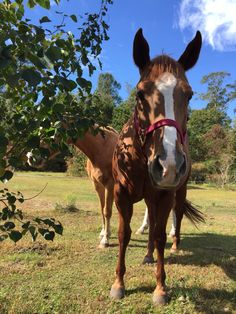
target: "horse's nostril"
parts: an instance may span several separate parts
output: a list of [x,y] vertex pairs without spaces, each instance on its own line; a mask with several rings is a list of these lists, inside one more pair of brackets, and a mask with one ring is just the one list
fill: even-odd
[[155,166],[156,170],[160,173],[163,173],[163,167],[161,163],[160,162],[160,156],[157,156],[155,160]]
[[184,155],[182,163],[180,167],[179,172],[181,175],[184,175],[186,171],[186,159]]

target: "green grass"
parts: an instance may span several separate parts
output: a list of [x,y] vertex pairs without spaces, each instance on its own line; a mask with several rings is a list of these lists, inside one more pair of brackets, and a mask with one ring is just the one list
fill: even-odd
[[[87,313],[190,313],[236,313],[236,228],[236,192],[228,190],[218,190],[214,187],[189,185],[188,198],[194,203],[200,206],[202,210],[207,216],[206,224],[200,224],[198,230],[185,219],[183,220],[181,249],[178,255],[170,255],[171,239],[168,240],[165,256],[166,260],[167,285],[171,299],[170,303],[162,308],[155,308],[152,304],[152,293],[155,287],[154,266],[145,266],[141,263],[146,251],[147,235],[137,235],[133,232],[126,256],[127,269],[126,278],[126,297],[119,301],[109,299],[109,291],[114,279],[118,248],[117,233],[117,211],[113,209],[111,246],[103,251],[97,248],[99,242],[98,235],[100,231],[101,219],[100,211],[96,194],[90,181],[86,178],[73,178],[67,177],[62,174],[22,173],[17,173],[7,186],[14,191],[21,190],[26,198],[34,196],[47,184],[46,189],[37,197],[24,203],[23,207],[28,214],[55,217],[64,224],[64,236],[56,236],[53,244],[40,240],[33,244],[29,238],[25,238],[15,245],[8,240],[0,244],[0,313],[14,314],[23,313]],[[134,232],[138,228],[142,220],[145,208],[144,203],[135,204],[132,228]],[[72,200],[78,210],[77,212],[69,212],[57,209],[57,203],[66,206]]]

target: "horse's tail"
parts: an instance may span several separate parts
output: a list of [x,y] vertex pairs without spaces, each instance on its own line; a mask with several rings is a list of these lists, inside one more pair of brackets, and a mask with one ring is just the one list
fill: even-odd
[[184,202],[183,209],[184,214],[195,226],[199,223],[205,223],[205,219],[204,215],[200,210],[195,207],[186,199]]

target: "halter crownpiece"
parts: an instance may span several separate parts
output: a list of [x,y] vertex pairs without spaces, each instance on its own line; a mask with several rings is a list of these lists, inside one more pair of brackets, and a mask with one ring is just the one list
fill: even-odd
[[186,139],[187,132],[182,132],[178,124],[175,120],[169,119],[162,119],[154,123],[146,128],[142,128],[140,127],[138,117],[137,111],[135,108],[134,117],[134,122],[135,128],[142,146],[144,145],[146,138],[147,134],[151,133],[155,130],[164,126],[170,126],[175,127],[180,137],[181,143],[183,145],[185,143]]

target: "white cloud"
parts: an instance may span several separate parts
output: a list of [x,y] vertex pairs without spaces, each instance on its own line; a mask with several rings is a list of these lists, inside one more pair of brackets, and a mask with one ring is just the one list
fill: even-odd
[[213,49],[221,51],[231,51],[236,50],[236,0],[181,0],[179,9],[178,24],[181,30],[188,29],[195,33],[197,29],[202,32],[203,38]]

